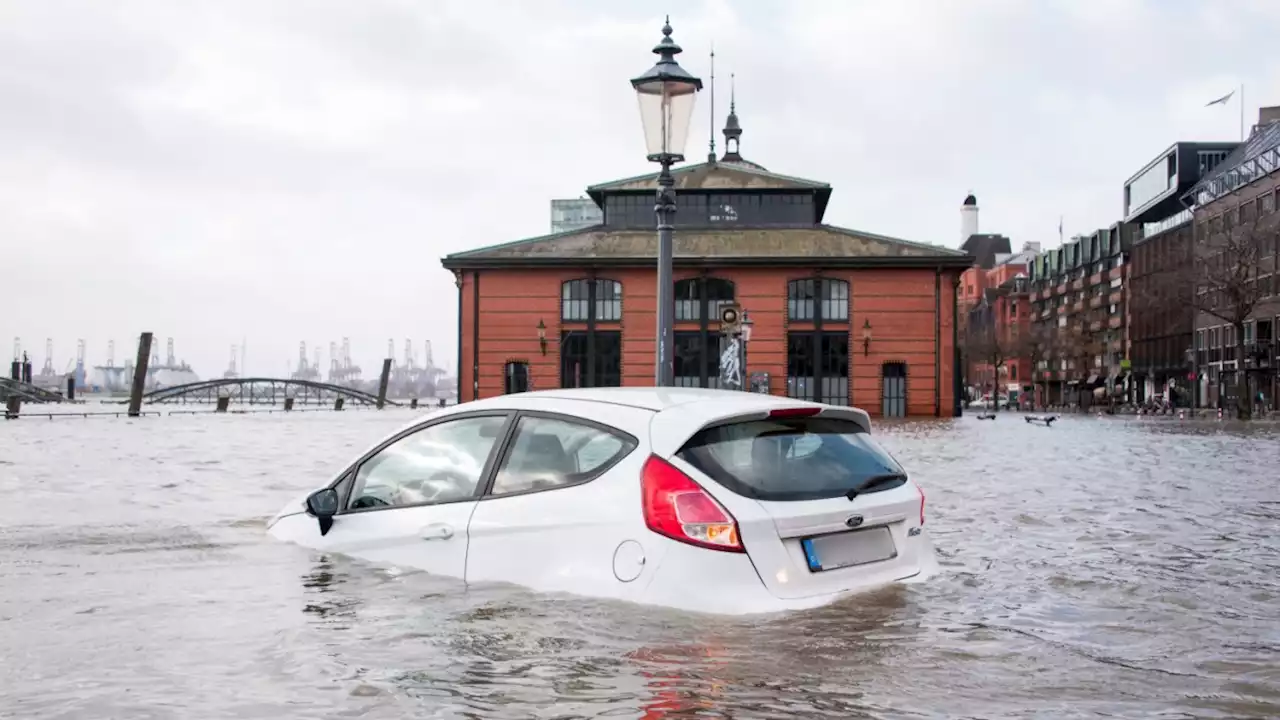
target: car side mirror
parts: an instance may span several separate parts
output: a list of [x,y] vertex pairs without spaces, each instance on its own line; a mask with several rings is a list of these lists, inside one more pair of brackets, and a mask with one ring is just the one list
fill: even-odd
[[321,536],[327,535],[333,524],[333,519],[339,508],[339,496],[337,490],[333,488],[326,488],[317,491],[308,496],[306,503],[307,511],[317,518]]

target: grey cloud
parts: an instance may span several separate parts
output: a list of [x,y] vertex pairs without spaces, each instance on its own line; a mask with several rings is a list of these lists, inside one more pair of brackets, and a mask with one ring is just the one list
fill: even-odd
[[[625,81],[651,63],[661,17],[648,7],[578,0],[547,2],[452,0],[326,0],[116,1],[21,0],[0,6],[0,224],[9,239],[2,302],[27,309],[0,322],[0,336],[22,335],[30,348],[52,334],[65,352],[84,336],[97,360],[112,336],[120,347],[142,328],[177,337],[180,350],[205,376],[222,371],[229,344],[248,337],[250,365],[277,373],[303,340],[323,344],[349,334],[362,364],[372,368],[388,337],[434,338],[439,359],[453,358],[455,289],[437,259],[446,252],[545,232],[550,198],[577,195],[590,183],[645,172],[635,105]],[[1123,177],[1174,139],[1235,134],[1235,111],[1206,113],[1197,97],[1207,88],[1249,82],[1252,102],[1280,102],[1262,95],[1263,82],[1280,77],[1280,64],[1265,51],[1280,19],[1275,2],[1193,3],[1179,0],[923,2],[709,0],[671,8],[684,65],[706,77],[712,40],[718,54],[717,129],[727,110],[727,73],[736,72],[745,155],[779,172],[815,177],[835,184],[830,221],[913,239],[955,244],[958,198],[975,189],[983,205],[983,227],[1021,240],[1055,241],[1058,214],[1066,214],[1068,232],[1090,230],[1116,220]],[[687,153],[694,159],[706,152],[706,96]]]

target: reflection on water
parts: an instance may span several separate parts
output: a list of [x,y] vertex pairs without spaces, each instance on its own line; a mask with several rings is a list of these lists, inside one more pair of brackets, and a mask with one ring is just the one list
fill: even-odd
[[475,586],[278,544],[264,536],[264,519],[407,417],[389,413],[169,418],[146,423],[10,423],[0,446],[0,573],[0,707],[18,717],[238,718],[322,717],[629,718],[718,717],[1274,717],[1280,714],[1280,493],[1273,478],[1280,463],[1280,436],[1272,426],[1121,418],[1065,418],[1051,429],[1028,426],[1013,415],[990,421],[906,422],[883,426],[883,442],[929,491],[931,524],[945,574],[928,584],[887,588],[811,612],[746,619],[702,616],[491,585]]

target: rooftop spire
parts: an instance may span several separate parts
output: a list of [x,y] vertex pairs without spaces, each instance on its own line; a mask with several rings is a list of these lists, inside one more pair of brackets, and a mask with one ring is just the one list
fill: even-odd
[[730,110],[723,133],[725,137],[725,153],[722,160],[727,161],[741,161],[742,159],[739,153],[739,144],[742,131],[736,111],[736,74],[731,72],[731,97]]
[[715,54],[714,49],[714,45],[712,44],[710,55],[710,80],[709,84],[710,96],[709,135],[709,147],[708,162],[712,163],[716,162],[715,136],[714,127],[715,122],[714,63]]

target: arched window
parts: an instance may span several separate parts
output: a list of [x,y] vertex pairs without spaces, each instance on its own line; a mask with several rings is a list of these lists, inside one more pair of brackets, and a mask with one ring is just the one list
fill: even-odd
[[508,394],[525,392],[529,390],[529,368],[527,363],[519,361],[512,361],[507,363],[504,368],[504,393]]
[[798,322],[849,322],[849,283],[845,280],[826,278],[807,278],[788,281],[788,320]]
[[675,321],[697,321],[704,317],[717,322],[720,306],[734,302],[735,293],[734,282],[725,279],[710,277],[701,277],[676,281],[675,286]]
[[622,304],[622,285],[618,281],[606,279],[574,279],[562,283],[562,320],[568,322],[617,322],[621,320]]
[[887,362],[882,365],[881,381],[882,385],[882,416],[887,417],[907,417],[907,393],[906,389],[907,371],[906,364],[901,362]]
[[586,328],[562,328],[559,342],[561,387],[616,387],[621,385],[621,332],[617,327],[622,315],[622,284],[616,280],[584,278],[565,281],[562,286],[562,322],[585,323]]
[[834,278],[813,277],[789,281],[787,291],[789,328],[787,334],[788,396],[836,405],[848,405],[850,401],[849,305],[850,293],[848,281]]
[[720,307],[734,302],[735,288],[733,281],[721,278],[703,276],[678,281],[675,285],[675,320],[680,323],[698,323],[698,329],[677,329],[674,334],[673,364],[676,385],[686,387],[737,387],[722,384],[720,359],[728,341],[721,335],[719,321]]

